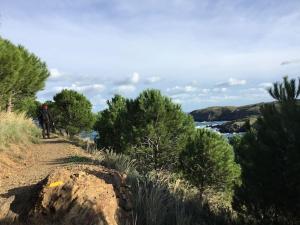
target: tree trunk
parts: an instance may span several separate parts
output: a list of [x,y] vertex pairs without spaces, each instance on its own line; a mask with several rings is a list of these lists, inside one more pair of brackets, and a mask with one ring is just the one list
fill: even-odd
[[156,145],[154,147],[154,168],[156,172],[158,169],[158,157],[159,147],[160,146]]
[[4,96],[0,95],[0,113],[2,110],[2,105],[3,97]]
[[154,168],[156,172],[157,170],[157,152],[155,148],[154,150]]
[[12,94],[11,96],[10,94],[8,99],[6,111],[9,113],[12,112],[13,107],[12,100]]

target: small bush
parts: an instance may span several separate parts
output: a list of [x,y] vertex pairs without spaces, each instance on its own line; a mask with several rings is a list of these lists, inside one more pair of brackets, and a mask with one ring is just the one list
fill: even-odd
[[0,112],[0,149],[5,149],[8,145],[13,144],[25,144],[35,142],[33,143],[37,142],[41,132],[39,128],[34,124],[32,120],[27,118],[24,113],[20,113],[18,114],[14,113],[10,113]]
[[102,156],[101,164],[106,167],[114,169],[126,174],[137,173],[136,169],[135,168],[135,160],[133,160],[129,157],[127,155],[119,154],[109,150],[106,150],[104,155],[100,155]]
[[[204,192],[224,193],[224,201],[227,197],[230,202],[233,194],[234,186],[240,184],[240,172],[241,174],[240,166],[235,161],[235,155],[232,147],[225,138],[215,132],[204,129],[198,129],[196,135],[191,138],[185,150],[181,154],[181,167],[184,177],[194,185],[199,188],[201,196],[206,193]],[[220,197],[222,197],[221,193]]]

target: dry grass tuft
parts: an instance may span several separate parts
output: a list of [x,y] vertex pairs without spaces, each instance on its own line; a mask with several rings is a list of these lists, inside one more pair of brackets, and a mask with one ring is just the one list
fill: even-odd
[[26,117],[24,113],[12,113],[0,112],[0,149],[3,149],[2,150],[6,148],[11,144],[24,144],[33,143],[37,142],[39,137],[40,137],[40,129],[36,126],[32,120]]

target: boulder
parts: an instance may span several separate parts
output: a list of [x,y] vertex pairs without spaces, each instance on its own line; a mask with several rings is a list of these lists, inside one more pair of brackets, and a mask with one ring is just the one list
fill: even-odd
[[[27,201],[19,206],[19,215],[18,222],[26,224],[39,225],[41,224],[46,225],[50,224],[61,225],[123,225],[131,224],[131,211],[132,205],[130,199],[130,194],[125,183],[125,177],[116,171],[97,166],[82,166],[58,169],[49,174],[49,176],[30,190],[30,196]],[[11,202],[16,205],[17,203]]]

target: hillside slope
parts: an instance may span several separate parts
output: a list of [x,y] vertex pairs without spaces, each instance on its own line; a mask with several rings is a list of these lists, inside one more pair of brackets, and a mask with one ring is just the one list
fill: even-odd
[[194,110],[189,114],[193,116],[194,120],[199,122],[206,121],[230,121],[248,118],[251,117],[256,117],[260,115],[260,108],[264,103],[256,103],[258,104],[254,104],[237,107],[233,106],[223,106],[209,107],[204,109]]

